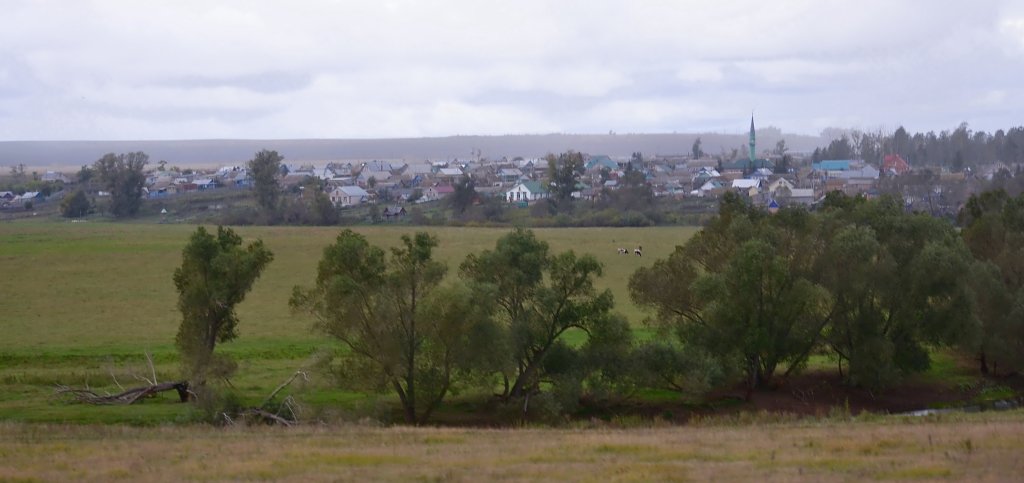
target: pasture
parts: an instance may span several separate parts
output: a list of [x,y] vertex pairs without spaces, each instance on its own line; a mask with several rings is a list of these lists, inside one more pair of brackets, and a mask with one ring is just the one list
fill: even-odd
[[[180,263],[181,250],[195,226],[187,225],[43,222],[0,223],[0,318],[5,334],[0,340],[0,419],[43,421],[119,421],[151,423],[180,419],[183,409],[173,404],[146,404],[126,408],[88,408],[48,403],[54,383],[110,388],[114,375],[125,385],[137,383],[132,376],[146,372],[144,352],[153,355],[161,381],[175,377],[178,369],[173,341],[180,320],[172,278],[173,271]],[[331,342],[310,330],[310,320],[291,315],[287,302],[293,286],[311,284],[323,250],[341,230],[336,227],[241,227],[236,230],[245,240],[262,239],[276,257],[238,309],[240,338],[217,349],[230,353],[242,364],[234,382],[244,398],[259,399],[294,370],[309,364],[310,355]],[[613,290],[618,309],[640,330],[643,313],[630,303],[626,285],[630,274],[638,267],[664,257],[696,231],[692,227],[612,228],[536,229],[538,236],[549,242],[554,253],[569,249],[595,255],[606,267],[599,287]],[[458,266],[467,254],[490,248],[507,229],[433,227],[377,226],[355,228],[373,243],[386,246],[397,245],[400,235],[422,229],[437,235],[440,241],[436,256],[449,265],[449,279],[457,276]],[[347,405],[363,396],[323,387],[310,397],[320,406]],[[642,244],[644,257],[617,254],[617,247],[632,249]]]
[[398,481],[771,481],[930,480],[1017,481],[1024,467],[1018,455],[1024,442],[1024,412],[1003,413],[958,414],[925,418],[863,417],[853,421],[846,418],[787,421],[759,420],[671,427],[639,427],[620,429],[599,426],[559,429],[380,428],[360,425],[314,426],[287,429],[260,427],[217,428],[198,426],[146,428],[114,426],[0,424],[0,480],[171,481],[191,480]]

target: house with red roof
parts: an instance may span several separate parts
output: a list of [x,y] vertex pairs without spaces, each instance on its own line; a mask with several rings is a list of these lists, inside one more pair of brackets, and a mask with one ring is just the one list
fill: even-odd
[[882,165],[882,172],[892,175],[901,175],[910,171],[911,169],[909,165],[902,157],[897,154],[890,154],[885,156]]

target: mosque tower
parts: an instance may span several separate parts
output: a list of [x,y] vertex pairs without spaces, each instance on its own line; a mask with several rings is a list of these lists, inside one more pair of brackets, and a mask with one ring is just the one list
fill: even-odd
[[752,113],[751,120],[749,136],[749,158],[752,168],[755,162],[756,145],[755,136],[755,130],[753,114]]

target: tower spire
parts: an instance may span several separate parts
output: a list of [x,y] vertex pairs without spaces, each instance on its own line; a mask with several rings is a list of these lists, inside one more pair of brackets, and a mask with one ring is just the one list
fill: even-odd
[[751,119],[749,137],[749,160],[753,166],[755,160],[756,146],[755,132],[754,119],[753,112],[752,111]]

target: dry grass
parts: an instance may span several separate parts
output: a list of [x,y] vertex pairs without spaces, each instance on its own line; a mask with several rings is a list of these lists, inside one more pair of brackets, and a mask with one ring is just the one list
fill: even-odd
[[521,481],[554,480],[595,481],[656,481],[707,480],[780,481],[802,480],[823,481],[874,479],[1004,481],[1019,480],[1024,463],[1018,456],[1024,443],[1024,412],[954,416],[931,420],[886,418],[871,422],[838,422],[625,429],[515,429],[509,430],[343,427],[306,427],[295,429],[182,427],[134,428],[119,426],[57,426],[0,424],[0,480],[217,480],[262,479],[308,481],[331,480]]

